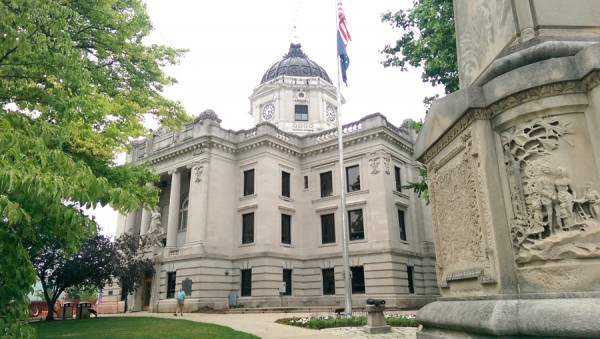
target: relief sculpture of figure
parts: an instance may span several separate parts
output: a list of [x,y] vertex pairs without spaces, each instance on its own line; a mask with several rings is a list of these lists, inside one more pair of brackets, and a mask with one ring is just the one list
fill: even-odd
[[544,215],[542,209],[542,203],[538,196],[534,196],[531,202],[531,206],[533,210],[533,219],[531,225],[530,234],[538,234],[538,238],[541,239],[542,233],[544,232],[544,228],[545,224],[543,219]]
[[547,222],[551,235],[554,231],[553,218],[553,213],[554,201],[556,198],[556,193],[554,188],[554,184],[548,180],[544,180],[541,182],[540,199],[541,203],[543,206],[547,215]]
[[583,198],[584,201],[589,203],[589,207],[591,215],[594,219],[598,220],[600,216],[600,193],[592,188],[590,183],[586,183],[584,187]]
[[569,227],[573,225],[573,201],[574,197],[569,191],[569,181],[564,175],[564,170],[560,169],[561,177],[555,181],[556,188],[558,192],[556,196],[558,201],[556,211],[556,217],[558,224],[558,226],[564,230],[568,230]]

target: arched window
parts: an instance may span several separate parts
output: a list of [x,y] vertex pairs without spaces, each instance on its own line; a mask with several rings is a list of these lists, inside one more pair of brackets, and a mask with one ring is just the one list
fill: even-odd
[[179,225],[178,230],[182,231],[187,229],[188,223],[188,213],[189,199],[186,195],[183,199],[180,206],[179,219]]

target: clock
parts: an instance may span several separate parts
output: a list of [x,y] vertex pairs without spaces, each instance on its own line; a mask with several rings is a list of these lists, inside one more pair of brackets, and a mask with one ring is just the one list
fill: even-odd
[[331,123],[335,122],[336,118],[336,112],[334,108],[332,106],[328,105],[326,107],[325,113],[327,121],[327,122]]
[[272,103],[268,104],[263,107],[262,116],[264,120],[268,120],[267,121],[272,119],[275,113],[275,107]]

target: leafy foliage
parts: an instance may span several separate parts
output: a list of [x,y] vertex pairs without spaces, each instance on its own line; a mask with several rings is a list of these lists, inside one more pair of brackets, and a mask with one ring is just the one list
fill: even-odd
[[[454,23],[453,2],[449,0],[415,0],[411,9],[398,11],[394,13],[390,11],[382,14],[381,19],[383,23],[388,23],[395,28],[401,28],[404,32],[394,45],[386,44],[380,53],[385,55],[385,60],[381,63],[386,67],[398,67],[404,72],[410,67],[423,67],[422,80],[433,85],[443,85],[447,94],[459,89],[455,30]],[[424,99],[430,102],[432,98]]]
[[157,178],[143,165],[116,166],[112,159],[115,150],[124,150],[130,140],[144,135],[146,131],[142,123],[145,116],[153,116],[165,126],[178,129],[187,118],[180,104],[163,98],[161,94],[164,87],[176,81],[162,73],[161,66],[176,63],[185,51],[156,45],[144,46],[141,40],[153,29],[141,0],[100,0],[78,1],[50,0],[3,0],[0,4],[2,35],[0,44],[0,336],[14,337],[31,335],[31,329],[27,324],[27,294],[35,282],[35,273],[24,244],[37,248],[48,239],[52,239],[54,248],[62,254],[75,253],[82,240],[96,234],[96,224],[82,213],[84,209],[108,204],[122,212],[133,210],[143,204],[155,204],[158,191],[143,184]]
[[[128,295],[136,290],[142,283],[145,274],[150,275],[154,273],[154,263],[151,259],[143,257],[140,254],[146,245],[145,238],[138,235],[134,235],[125,233],[116,240],[116,245],[118,256],[118,264],[115,270],[114,277],[118,279],[122,294]],[[125,299],[125,311],[127,311],[127,299]]]
[[[49,310],[53,309],[56,302],[62,293],[71,287],[94,286],[98,289],[102,289],[111,279],[116,264],[116,249],[110,239],[102,235],[98,235],[84,241],[78,253],[72,256],[62,249],[59,241],[51,240],[44,243],[42,247],[37,247],[39,242],[28,247],[38,278],[41,282],[44,295]],[[53,312],[49,312],[45,320],[54,320]]]
[[428,189],[427,176],[427,169],[425,165],[421,165],[418,169],[421,181],[417,182],[410,182],[406,185],[403,185],[402,188],[411,189],[418,194],[418,197],[422,197],[425,201],[428,206],[430,201]]

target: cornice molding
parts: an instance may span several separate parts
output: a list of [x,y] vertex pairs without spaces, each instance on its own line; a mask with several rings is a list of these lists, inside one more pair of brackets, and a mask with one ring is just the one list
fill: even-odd
[[429,163],[437,154],[449,144],[476,120],[489,120],[501,113],[518,106],[529,102],[555,96],[579,93],[586,93],[600,84],[600,71],[597,70],[590,73],[580,80],[566,81],[539,86],[521,91],[497,101],[484,108],[471,108],[451,126],[449,130],[424,153],[418,160],[425,163]]

